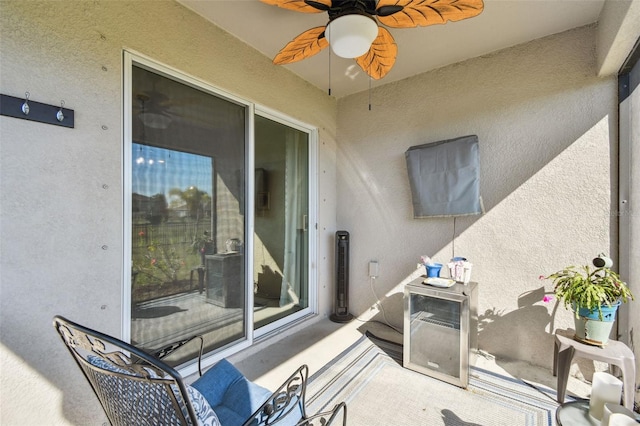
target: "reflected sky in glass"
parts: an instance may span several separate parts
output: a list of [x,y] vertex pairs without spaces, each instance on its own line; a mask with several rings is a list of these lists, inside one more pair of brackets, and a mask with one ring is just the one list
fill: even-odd
[[140,144],[133,143],[132,163],[132,189],[133,193],[149,196],[161,193],[169,199],[169,191],[174,188],[184,191],[190,187],[194,186],[210,195],[212,194],[212,158],[204,156]]

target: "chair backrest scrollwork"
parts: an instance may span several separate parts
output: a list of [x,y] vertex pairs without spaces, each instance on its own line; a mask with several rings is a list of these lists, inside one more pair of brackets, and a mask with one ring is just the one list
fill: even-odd
[[54,319],[54,326],[71,354],[91,385],[111,423],[115,425],[143,425],[152,424],[175,425],[196,425],[196,417],[180,375],[170,366],[131,345],[112,337],[72,322],[57,315]]
[[304,419],[306,418],[305,405],[305,399],[306,385],[308,377],[308,369],[307,365],[302,365],[275,391],[256,414],[245,422],[245,426],[258,424],[259,425],[270,425],[275,424],[286,417],[295,410],[298,417]]

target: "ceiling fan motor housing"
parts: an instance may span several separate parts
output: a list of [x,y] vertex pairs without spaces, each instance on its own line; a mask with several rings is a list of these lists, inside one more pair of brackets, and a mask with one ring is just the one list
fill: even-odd
[[333,0],[331,7],[327,10],[330,20],[331,21],[341,16],[349,14],[362,14],[371,17],[376,14],[376,0]]

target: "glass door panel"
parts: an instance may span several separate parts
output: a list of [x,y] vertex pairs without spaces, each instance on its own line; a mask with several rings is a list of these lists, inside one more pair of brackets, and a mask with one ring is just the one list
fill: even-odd
[[254,328],[258,329],[309,307],[309,272],[308,268],[309,248],[308,224],[309,206],[309,134],[261,116],[255,116],[255,222],[254,245]]
[[[155,348],[197,334],[205,336],[205,352],[213,351],[238,340],[246,339],[246,280],[244,247],[245,235],[245,201],[246,107],[144,67],[135,65],[132,69],[131,149],[131,239],[131,342],[144,348]],[[191,351],[181,351],[182,358],[173,360],[174,365],[194,358],[198,349],[195,344]]]

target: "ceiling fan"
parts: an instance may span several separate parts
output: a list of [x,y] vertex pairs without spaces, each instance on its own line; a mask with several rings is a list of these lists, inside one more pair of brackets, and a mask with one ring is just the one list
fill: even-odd
[[173,120],[174,113],[170,111],[170,106],[169,98],[162,93],[158,92],[155,89],[148,92],[141,92],[134,95],[135,101],[133,107],[134,113],[146,127],[157,129],[165,129],[170,125]]
[[398,48],[390,32],[380,24],[394,28],[411,28],[445,23],[449,21],[457,21],[476,16],[483,11],[483,0],[290,0],[260,0],[267,4],[298,12],[309,13],[328,12],[330,22],[325,26],[316,27],[303,32],[286,45],[273,59],[273,63],[277,65],[289,64],[311,57],[330,45],[336,55],[347,58],[354,58],[359,66],[372,78],[381,79],[390,71],[395,62]]
[[[134,93],[133,98],[133,114],[147,127],[155,129],[166,129],[174,122],[178,121],[184,117],[183,115],[191,105],[199,104],[198,99],[190,96],[183,96],[177,99],[167,94],[172,92],[168,87],[161,85],[161,89],[156,89],[155,80],[149,90],[140,90]],[[178,113],[179,109],[183,113]]]

